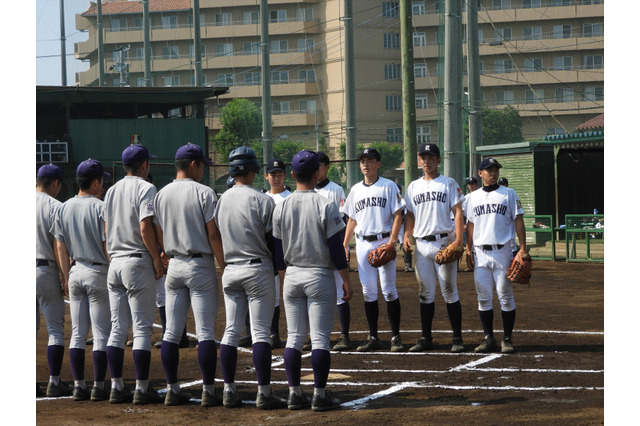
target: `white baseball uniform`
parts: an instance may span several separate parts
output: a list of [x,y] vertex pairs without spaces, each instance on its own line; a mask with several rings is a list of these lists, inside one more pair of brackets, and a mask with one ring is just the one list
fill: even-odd
[[[284,191],[276,194],[274,194],[269,191],[266,192],[266,195],[270,196],[274,201],[276,205],[282,202],[287,197],[293,193],[286,189]],[[280,307],[280,301],[281,285],[280,278],[277,274],[274,279],[275,279],[275,303],[274,307]]]

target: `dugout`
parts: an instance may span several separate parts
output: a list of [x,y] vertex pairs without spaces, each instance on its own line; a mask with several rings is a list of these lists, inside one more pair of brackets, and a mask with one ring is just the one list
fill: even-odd
[[[65,173],[65,183],[58,199],[63,201],[77,194],[75,171],[78,164],[88,158],[96,158],[113,176],[110,183],[105,181],[106,188],[125,175],[121,162],[121,151],[130,143],[143,143],[156,158],[151,160],[151,172],[154,182],[159,189],[175,178],[174,157],[176,149],[188,142],[198,144],[208,156],[208,129],[205,124],[205,100],[228,92],[228,87],[92,87],[36,86],[36,170],[43,164],[52,162],[61,166]],[[205,170],[204,183],[209,181],[209,174]]]

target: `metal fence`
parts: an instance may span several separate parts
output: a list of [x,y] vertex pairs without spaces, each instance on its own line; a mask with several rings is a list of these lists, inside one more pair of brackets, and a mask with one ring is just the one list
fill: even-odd
[[604,215],[600,214],[585,215],[565,215],[565,226],[566,258],[568,262],[577,262],[604,261]]

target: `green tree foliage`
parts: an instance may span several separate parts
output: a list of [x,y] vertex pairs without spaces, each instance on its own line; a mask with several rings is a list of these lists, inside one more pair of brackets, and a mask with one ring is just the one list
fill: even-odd
[[220,110],[220,116],[222,127],[221,131],[217,134],[213,141],[213,146],[215,150],[219,155],[221,159],[226,159],[231,150],[239,146],[250,145],[260,138],[262,127],[262,116],[258,107],[249,100],[239,98],[231,101]]
[[[290,165],[295,154],[300,151],[307,148],[303,142],[290,140],[279,140],[272,143],[273,156],[281,159],[286,163],[285,184],[290,186],[293,189],[295,189],[295,183],[290,173],[291,169]],[[263,160],[263,146],[262,141],[258,140],[249,145],[256,153],[259,163],[263,164],[271,159]],[[269,184],[264,178],[262,174],[258,174],[254,183],[254,187],[259,188],[269,189]]]
[[493,109],[483,108],[482,115],[482,144],[487,145],[502,144],[520,142],[524,140],[522,134],[522,121],[518,111],[510,105],[502,109]]
[[[383,175],[385,171],[399,167],[404,160],[403,146],[402,144],[383,142],[373,142],[367,147],[374,148],[380,152],[382,165],[379,175]],[[339,183],[344,187],[346,178],[346,162],[332,163],[328,174],[328,178],[333,181]],[[346,160],[346,143],[342,142],[339,147],[339,159]],[[357,143],[356,154],[360,153],[366,146]]]

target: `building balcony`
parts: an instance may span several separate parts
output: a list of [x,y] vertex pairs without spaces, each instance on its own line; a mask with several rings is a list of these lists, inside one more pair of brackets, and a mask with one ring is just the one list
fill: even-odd
[[[294,96],[317,95],[320,93],[320,81],[313,82],[309,82],[297,80],[291,80],[287,83],[271,83],[271,97],[277,97],[281,96],[288,97]],[[219,99],[248,98],[261,98],[262,94],[262,84],[257,84],[253,85],[247,84],[229,85],[229,94],[221,95]]]
[[[585,101],[585,100],[566,102],[553,99],[542,100],[545,103],[524,103],[510,104],[514,109],[518,110],[520,117],[525,117],[548,116],[552,115],[561,116],[583,114],[599,114],[604,112],[604,101]],[[501,109],[506,107],[506,105],[496,105],[494,101],[493,103],[486,103],[487,107],[493,109]]]
[[[286,113],[272,113],[272,125],[274,128],[291,127],[305,127],[314,126],[317,124],[321,124],[321,117],[324,115],[319,111],[316,112],[312,111],[289,111]],[[213,130],[220,130],[222,127],[219,113],[208,116],[205,120],[208,127]]]
[[[253,0],[200,0],[200,9],[209,8],[235,7],[242,6],[249,6],[254,7],[260,4]],[[269,5],[289,5],[287,4],[298,6],[300,2],[299,0],[269,0]],[[304,3],[317,3],[321,0],[305,0]]]

